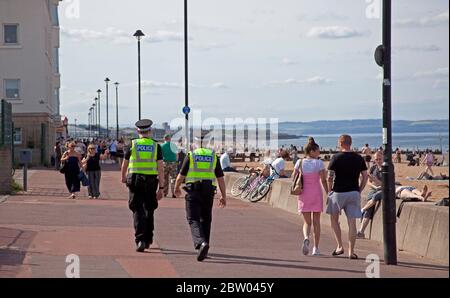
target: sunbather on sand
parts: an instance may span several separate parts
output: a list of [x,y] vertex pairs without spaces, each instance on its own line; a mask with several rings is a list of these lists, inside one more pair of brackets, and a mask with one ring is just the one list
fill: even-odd
[[429,174],[425,171],[423,171],[417,178],[417,180],[449,180],[449,177],[446,175],[442,173],[436,176],[433,176]]
[[428,193],[428,187],[426,184],[421,191],[416,188],[412,186],[398,186],[396,189],[396,197],[400,199],[408,199],[415,198],[419,199],[425,203],[432,194],[431,190]]

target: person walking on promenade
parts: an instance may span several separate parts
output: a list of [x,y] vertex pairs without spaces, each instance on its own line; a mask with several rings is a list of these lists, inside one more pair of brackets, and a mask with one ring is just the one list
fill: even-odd
[[107,151],[102,155],[97,152],[95,145],[91,144],[88,147],[88,151],[86,157],[82,160],[83,169],[85,169],[87,175],[89,180],[89,184],[88,189],[89,199],[98,199],[100,195],[100,189],[101,171],[100,160],[104,160],[108,158],[109,151]]
[[383,152],[377,151],[374,155],[374,166],[370,167],[368,177],[369,181],[369,185],[371,189],[367,196],[368,201],[362,209],[362,223],[358,232],[357,233],[357,238],[366,238],[364,233],[370,221],[373,217],[375,212],[376,203],[381,202],[382,196],[382,172],[383,156]]
[[299,160],[298,154],[298,150],[296,146],[293,146],[292,149],[291,156],[292,154],[292,159],[294,166],[296,165],[298,160]]
[[118,141],[117,148],[117,158],[119,166],[119,168],[122,164],[122,163],[124,156],[124,143],[123,139],[121,139]]
[[162,151],[160,145],[150,138],[152,121],[148,119],[143,119],[136,122],[139,139],[132,140],[131,148],[125,154],[121,170],[122,183],[125,183],[129,189],[129,208],[133,213],[135,233],[136,252],[141,252],[149,248],[153,242],[154,220],[154,212],[158,206],[158,202],[163,196],[164,175]]
[[434,171],[433,173],[432,167],[434,163],[434,156],[431,151],[432,150],[427,150],[425,155],[421,162],[421,164],[426,165],[426,167],[424,171],[424,173],[426,173],[430,172],[431,175],[434,176]]
[[372,151],[370,147],[369,148],[369,144],[365,144],[365,145],[362,149],[361,154],[362,154],[364,159],[366,163],[366,165],[368,169],[370,168],[370,164],[372,157]]
[[312,255],[320,255],[319,245],[321,228],[320,230],[320,217],[323,210],[323,195],[321,183],[327,194],[328,192],[327,176],[325,166],[322,160],[319,159],[320,153],[320,148],[313,138],[309,138],[308,144],[305,147],[305,158],[297,161],[297,162],[294,168],[295,174],[292,176],[294,177],[300,172],[303,179],[303,188],[302,192],[299,196],[298,207],[298,211],[302,214],[304,219],[303,231],[304,241],[303,239],[302,251],[304,255],[308,255],[310,242],[311,226],[314,228],[314,245]]
[[344,253],[339,218],[342,209],[345,211],[349,227],[348,232],[349,246],[348,255],[350,259],[357,259],[358,257],[355,253],[355,247],[357,230],[356,225],[356,218],[361,218],[361,193],[364,189],[368,180],[367,167],[363,158],[357,153],[351,151],[352,139],[350,135],[340,135],[338,142],[341,152],[334,155],[331,160],[328,167],[329,173],[328,183],[331,190],[328,196],[328,203],[326,212],[331,216],[331,226],[334,233],[337,244],[337,248],[333,251],[332,255],[337,256]]
[[177,176],[177,146],[171,142],[171,136],[167,134],[164,137],[165,142],[161,147],[163,156],[164,164],[164,197],[167,197],[169,192],[169,184],[172,195],[172,198],[176,198],[174,192],[174,188],[175,180]]
[[61,161],[62,153],[60,141],[57,141],[55,144],[54,148],[55,160],[55,169],[58,170],[60,169],[60,165]]
[[117,148],[118,144],[117,140],[112,140],[110,145],[109,148],[109,152],[110,158],[114,164],[117,163]]
[[187,193],[185,197],[187,219],[190,226],[192,237],[194,244],[194,248],[198,250],[197,260],[202,261],[206,258],[209,250],[212,218],[212,211],[217,182],[221,193],[221,197],[219,201],[219,207],[226,207],[226,188],[222,169],[216,153],[210,149],[203,148],[202,138],[196,138],[198,148],[188,153],[183,163],[180,173],[177,178],[175,188],[175,193],[177,197],[181,197],[181,185],[184,180],[186,181],[185,189]]
[[74,142],[72,142],[67,145],[67,151],[63,154],[61,158],[61,162],[67,163],[65,166],[65,171],[64,171],[66,187],[71,194],[69,198],[74,199],[76,198],[75,192],[76,193],[80,191],[80,181],[79,176],[81,164],[81,154],[74,150],[76,146]]

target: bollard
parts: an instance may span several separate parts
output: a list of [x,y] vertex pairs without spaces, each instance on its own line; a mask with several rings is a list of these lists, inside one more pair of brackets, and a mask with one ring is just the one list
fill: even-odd
[[25,163],[23,169],[23,187],[24,191],[27,191],[27,171],[28,165],[29,164]]

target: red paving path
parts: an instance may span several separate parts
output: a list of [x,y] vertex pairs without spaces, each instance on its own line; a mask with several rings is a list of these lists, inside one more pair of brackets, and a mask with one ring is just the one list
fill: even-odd
[[[156,233],[155,242],[150,250],[144,253],[135,253],[131,213],[127,208],[127,190],[119,181],[119,173],[114,165],[105,165],[102,178],[102,200],[87,200],[85,188],[77,200],[67,199],[63,176],[54,170],[35,170],[30,172],[29,193],[7,197],[6,201],[0,199],[0,277],[65,277],[66,255],[75,254],[80,257],[80,277],[364,277],[367,264],[363,258],[373,253],[383,257],[383,246],[379,243],[367,240],[357,240],[357,251],[361,260],[349,260],[343,257],[334,258],[329,255],[334,248],[334,241],[329,227],[322,226],[321,250],[323,255],[318,257],[303,256],[300,251],[300,239],[301,219],[294,214],[272,208],[263,203],[253,204],[229,198],[227,209],[214,209],[214,219],[210,258],[201,263],[196,261],[188,226],[185,218],[184,199],[164,198],[156,212]],[[448,264],[438,263],[399,251],[399,266],[381,266],[381,277],[449,277]],[[329,220],[325,214],[322,220]]]

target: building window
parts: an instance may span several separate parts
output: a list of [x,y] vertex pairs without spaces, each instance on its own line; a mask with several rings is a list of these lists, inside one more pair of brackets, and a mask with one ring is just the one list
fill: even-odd
[[53,71],[55,74],[59,74],[59,48],[53,48]]
[[20,80],[18,79],[6,79],[4,80],[5,92],[5,98],[8,99],[20,99]]
[[4,27],[4,44],[19,44],[18,35],[18,25],[16,24],[6,24],[2,27]]
[[58,6],[54,4],[50,4],[50,9],[52,21],[52,25],[57,26],[59,26],[58,7]]
[[21,145],[22,143],[22,128],[15,128],[14,131],[14,144],[17,145]]

